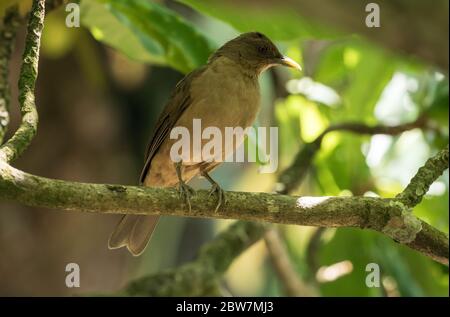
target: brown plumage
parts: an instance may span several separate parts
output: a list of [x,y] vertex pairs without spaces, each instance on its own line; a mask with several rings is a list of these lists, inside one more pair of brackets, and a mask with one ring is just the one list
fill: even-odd
[[[207,64],[185,76],[177,85],[158,120],[146,153],[146,160],[140,180],[144,186],[173,187],[178,185],[189,206],[190,202],[189,198],[191,190],[185,183],[197,175],[203,175],[212,185],[212,191],[218,195],[219,203],[217,207],[224,203],[224,194],[218,185],[207,174],[218,165],[221,160],[211,161],[212,157],[199,163],[195,160],[202,154],[191,151],[190,160],[185,160],[178,166],[179,176],[170,155],[171,146],[177,141],[169,138],[171,129],[177,126],[186,127],[192,134],[193,126],[193,119],[201,119],[202,128],[217,127],[223,132],[226,127],[240,127],[245,128],[251,126],[259,109],[259,90],[258,77],[261,72],[270,67],[279,64],[299,68],[301,67],[289,58],[282,56],[274,44],[265,36],[260,33],[254,32],[243,34],[225,44],[210,57]],[[158,217],[152,216],[125,215],[119,223],[110,238],[108,246],[112,249],[126,246],[133,255],[140,255],[145,248],[157,223]],[[243,137],[236,140],[228,152],[222,151],[222,160],[225,160],[225,153],[231,153],[244,141]],[[202,139],[202,146],[209,141]]]

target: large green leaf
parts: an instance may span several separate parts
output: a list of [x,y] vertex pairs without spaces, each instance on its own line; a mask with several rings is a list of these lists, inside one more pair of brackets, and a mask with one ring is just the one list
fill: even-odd
[[339,42],[329,46],[321,55],[320,61],[316,67],[313,78],[317,81],[330,86],[336,90],[343,100],[343,107],[335,111],[331,110],[327,113],[334,122],[353,120],[368,123],[374,123],[375,121],[373,110],[383,91],[387,84],[391,79],[395,71],[397,64],[397,59],[385,51],[374,46],[367,42],[351,40]]
[[236,6],[235,3],[228,3],[227,1],[215,0],[201,1],[203,0],[177,0],[180,2],[192,7],[200,12],[218,19],[230,25],[239,31],[243,32],[256,31],[262,32],[272,39],[285,41],[298,39],[315,38],[330,38],[336,35],[335,31],[313,23],[301,15],[280,3],[280,7],[268,9],[263,7],[259,8],[253,5],[250,5],[243,2]]
[[83,0],[81,4],[81,18],[83,25],[89,28],[95,38],[117,49],[133,59],[138,61],[170,66],[184,73],[188,72],[205,63],[213,48],[212,42],[203,35],[192,25],[174,12],[155,3],[144,0]]
[[353,269],[351,273],[331,282],[322,284],[320,288],[323,296],[383,296],[383,288],[368,288],[364,282],[368,274],[366,267],[370,262],[380,265],[381,281],[386,282],[385,278],[390,276],[395,282],[394,287],[400,296],[448,296],[448,278],[446,268],[417,252],[396,243],[389,238],[373,231],[348,228],[341,228],[336,231],[331,240],[323,244],[319,251],[319,265],[328,265],[346,260],[352,263]]

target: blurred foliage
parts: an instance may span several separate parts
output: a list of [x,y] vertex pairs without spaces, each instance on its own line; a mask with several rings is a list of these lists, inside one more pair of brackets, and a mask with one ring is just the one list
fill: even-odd
[[85,0],[81,2],[82,21],[83,25],[89,28],[95,38],[119,50],[134,60],[170,66],[182,72],[186,73],[205,63],[213,48],[212,43],[188,22],[176,14],[160,5],[144,0],[118,0],[114,1],[104,0]]
[[[286,82],[287,95],[278,96],[274,81],[266,75],[263,79],[263,113],[268,113],[279,128],[279,149],[281,169],[287,166],[305,142],[311,142],[329,125],[350,121],[372,124],[379,123],[393,125],[413,121],[419,116],[426,116],[436,128],[427,131],[413,130],[397,136],[365,136],[336,131],[326,135],[309,173],[295,195],[377,195],[391,198],[401,191],[425,160],[448,142],[449,83],[446,75],[436,72],[432,66],[422,64],[376,45],[355,34],[341,34],[280,5],[280,10],[251,9],[244,3],[238,6],[217,0],[201,1],[197,0],[161,1],[131,0],[81,0],[82,22],[95,39],[115,49],[134,61],[150,64],[158,77],[143,77],[138,98],[127,94],[118,99],[124,107],[135,102],[152,109],[152,121],[169,93],[155,84],[171,78],[171,73],[154,66],[168,66],[182,73],[186,73],[206,62],[215,45],[218,32],[229,38],[229,30],[217,28],[223,23],[232,27],[232,32],[261,31],[275,41],[282,51],[300,62],[306,71],[302,74],[279,69],[274,69]],[[326,230],[316,255],[320,268],[332,268],[335,263],[351,263],[346,273],[328,281],[318,284],[322,296],[448,296],[448,269],[375,232],[344,228]],[[266,260],[266,251],[261,243],[251,248],[232,265],[226,279],[229,290],[236,295],[281,295],[281,288]],[[180,221],[168,230],[158,231],[139,271],[141,275],[178,263],[176,254],[191,249],[190,238],[179,233],[183,226]],[[413,211],[417,216],[443,231],[448,232],[449,177],[447,172],[432,187],[425,199]],[[59,58],[71,50],[92,52],[84,37],[75,35],[50,15],[43,39],[43,53],[52,58]],[[251,165],[244,174],[238,168],[225,164],[216,172],[221,183],[231,190],[272,190],[277,178],[257,175]],[[283,230],[289,252],[300,277],[312,281],[316,274],[308,269],[307,250],[313,229],[286,225]],[[369,288],[365,285],[366,267],[370,262],[381,266],[383,288]],[[101,57],[93,55],[79,60],[82,65],[100,64]],[[151,253],[168,249],[172,251],[157,261]],[[112,59],[123,69],[129,69],[126,59]],[[141,122],[150,112],[136,113],[135,122]]]
[[0,3],[0,18],[4,16],[5,10],[13,6],[17,5],[21,14],[21,15],[25,15],[30,9],[31,8],[32,0],[2,0]]
[[257,8],[242,3],[238,8],[233,4],[225,1],[215,0],[204,1],[198,0],[177,0],[180,2],[190,6],[195,9],[205,14],[221,20],[229,24],[237,30],[241,32],[246,32],[257,31],[262,32],[270,38],[274,40],[280,40],[289,41],[299,39],[316,38],[329,38],[335,36],[335,32],[320,25],[314,23],[305,17],[301,16],[298,12],[282,7],[278,10],[268,10],[263,7]]

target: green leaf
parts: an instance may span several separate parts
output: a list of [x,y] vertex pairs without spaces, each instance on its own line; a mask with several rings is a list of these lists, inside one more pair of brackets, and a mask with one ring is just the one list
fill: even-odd
[[444,126],[448,126],[449,110],[449,82],[447,78],[443,78],[442,80],[437,80],[434,78],[428,80],[431,87],[429,88],[430,92],[426,97],[431,101],[429,107],[426,111],[426,114],[431,118],[435,120]]
[[144,0],[83,0],[81,4],[81,18],[83,25],[89,28],[94,37],[120,51],[132,59],[143,62],[170,66],[184,73],[188,72],[206,63],[208,57],[214,47],[211,41],[198,31],[194,26],[174,12],[157,4]]
[[263,33],[273,40],[290,41],[290,40],[312,38],[332,38],[336,36],[336,32],[313,23],[286,6],[281,5],[269,10],[263,7],[259,8],[253,5],[249,5],[244,2],[240,3],[238,7],[225,1],[213,0],[204,1],[198,0],[178,0],[178,1],[191,7],[198,11],[222,21],[230,25],[240,32],[258,31]]
[[336,90],[343,100],[343,107],[336,111],[330,111],[329,115],[335,122],[342,121],[361,121],[367,123],[374,123],[375,119],[373,110],[381,95],[384,89],[391,79],[395,71],[397,64],[397,59],[385,51],[364,41],[354,41],[340,42],[330,46],[323,52],[314,74],[314,80],[330,86]]

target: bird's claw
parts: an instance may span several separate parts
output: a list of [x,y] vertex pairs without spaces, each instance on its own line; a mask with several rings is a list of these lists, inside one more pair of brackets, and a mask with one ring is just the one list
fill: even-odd
[[191,212],[191,204],[190,200],[191,196],[195,195],[195,190],[184,182],[182,181],[180,182],[179,183],[178,189],[180,197],[181,198],[185,200],[183,201],[187,204],[188,208],[188,211]]
[[226,204],[227,200],[226,197],[225,192],[219,185],[215,183],[216,184],[212,184],[211,190],[209,192],[208,196],[209,198],[212,194],[216,194],[218,199],[218,202],[214,212],[217,213],[217,212],[221,206]]

